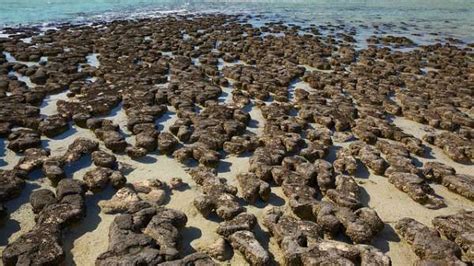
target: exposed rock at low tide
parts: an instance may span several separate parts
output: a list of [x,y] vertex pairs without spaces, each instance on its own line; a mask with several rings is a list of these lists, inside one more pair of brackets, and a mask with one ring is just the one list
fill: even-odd
[[[43,30],[38,27],[3,28],[2,32],[10,36],[0,40],[0,137],[5,149],[0,150],[0,230],[7,239],[2,242],[2,260],[5,265],[26,264],[52,265],[79,264],[216,265],[215,260],[233,264],[270,265],[312,265],[327,264],[360,265],[391,265],[390,253],[395,264],[470,264],[473,259],[472,211],[465,209],[474,197],[474,186],[471,171],[473,156],[472,44],[462,44],[439,35],[440,43],[419,44],[411,37],[392,35],[400,27],[413,27],[387,24],[354,25],[350,21],[313,25],[307,23],[269,22],[263,15],[255,25],[254,17],[209,14],[205,15],[179,15],[78,25],[63,24],[54,29]],[[413,261],[407,244],[399,243],[391,232],[391,221],[399,220],[401,212],[413,217],[401,219],[394,228],[421,260]],[[368,28],[375,33],[364,42],[359,41]],[[435,230],[416,222],[432,220]],[[104,226],[110,230],[104,238]]]

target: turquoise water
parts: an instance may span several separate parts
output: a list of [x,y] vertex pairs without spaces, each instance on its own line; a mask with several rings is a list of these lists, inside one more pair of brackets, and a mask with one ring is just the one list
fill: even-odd
[[76,23],[83,23],[92,21],[160,16],[172,12],[185,13],[211,13],[218,12],[230,14],[241,14],[262,15],[265,19],[280,20],[287,22],[323,24],[328,22],[349,24],[357,26],[368,25],[377,25],[378,29],[390,33],[399,33],[419,31],[426,34],[437,33],[445,37],[453,37],[468,41],[474,41],[474,0],[326,0],[302,1],[218,1],[144,0],[9,0],[0,0],[0,26],[12,26],[63,22]]

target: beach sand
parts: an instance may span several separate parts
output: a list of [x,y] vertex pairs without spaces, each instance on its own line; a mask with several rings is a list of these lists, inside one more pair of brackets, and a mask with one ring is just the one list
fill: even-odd
[[[375,209],[386,225],[383,231],[374,239],[373,244],[390,256],[394,265],[411,265],[417,258],[410,246],[398,237],[393,227],[398,220],[404,217],[411,217],[429,226],[434,216],[452,214],[463,209],[470,209],[474,206],[469,200],[449,191],[446,187],[438,184],[431,184],[436,193],[445,199],[447,207],[436,210],[428,209],[415,202],[388,182],[387,178],[372,173],[360,163],[355,177],[362,190],[362,204]],[[204,249],[220,237],[216,232],[218,222],[204,218],[194,207],[192,201],[199,193],[199,189],[186,171],[188,167],[168,156],[153,153],[140,160],[133,160],[125,155],[117,155],[118,162],[130,172],[126,175],[128,182],[132,182],[155,178],[168,183],[172,177],[179,177],[188,185],[186,189],[170,191],[165,206],[182,211],[188,216],[188,223],[183,232],[183,254],[189,254]],[[67,251],[66,260],[68,265],[93,265],[96,257],[107,250],[108,242],[108,229],[115,216],[101,212],[98,201],[110,199],[115,191],[109,188],[95,195],[89,192],[86,198],[87,208],[87,216],[78,224],[66,229],[64,236],[64,246]],[[35,223],[33,219],[34,215],[28,202],[28,196],[32,190],[40,188],[52,188],[47,180],[38,175],[29,182],[20,197],[6,203],[8,210],[13,210],[9,219],[0,232],[0,238],[12,242],[19,236],[33,228]],[[220,161],[218,168],[219,177],[225,178],[230,185],[238,185],[235,176],[241,172],[248,172],[249,165],[248,156],[228,156]],[[52,155],[63,154],[76,137],[96,138],[92,132],[72,125],[70,130],[53,139],[44,138],[44,142],[51,151]],[[272,187],[272,196],[267,204],[260,202],[255,205],[249,205],[242,201],[247,211],[255,215],[260,222],[266,206],[285,206],[285,198],[280,187]],[[425,142],[424,144],[431,149],[432,158],[414,157],[421,162],[438,161],[454,167],[457,173],[471,174],[474,167],[453,162],[438,148]],[[420,138],[426,133],[427,126],[397,116],[392,122],[408,133]],[[260,224],[257,233],[257,237],[274,257],[276,262],[283,262],[278,246],[270,237],[264,226]],[[88,158],[83,158],[68,169],[73,178],[81,179],[83,174],[93,166]],[[264,121],[259,109],[254,106],[250,111],[254,127],[249,129],[255,133],[261,133]],[[42,113],[50,115],[55,113],[55,104],[58,99],[64,99],[65,93],[50,96],[42,108]],[[122,127],[126,122],[126,115],[120,107],[104,118],[111,119]],[[169,111],[158,122],[165,132],[176,119],[174,111]],[[7,164],[0,168],[7,169],[16,164],[19,157],[6,148],[4,159]],[[228,262],[233,265],[241,265],[246,263],[240,253],[236,252]],[[349,146],[350,142],[341,143],[335,142],[333,149]],[[8,241],[1,241],[0,253],[5,247]],[[133,144],[134,138],[130,137],[126,140]],[[296,87],[306,87],[303,83]]]

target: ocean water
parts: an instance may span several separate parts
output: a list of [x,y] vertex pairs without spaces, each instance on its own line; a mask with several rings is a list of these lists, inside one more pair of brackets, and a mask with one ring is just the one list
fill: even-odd
[[63,23],[83,23],[116,19],[127,19],[162,16],[170,13],[187,14],[214,13],[239,14],[251,15],[258,21],[283,21],[288,23],[321,25],[327,23],[343,24],[361,28],[375,27],[377,33],[404,34],[408,33],[421,38],[435,39],[439,36],[456,38],[468,42],[474,42],[474,0],[314,0],[310,1],[268,0],[264,1],[250,0],[204,1],[160,0],[0,0],[0,27],[12,26]]

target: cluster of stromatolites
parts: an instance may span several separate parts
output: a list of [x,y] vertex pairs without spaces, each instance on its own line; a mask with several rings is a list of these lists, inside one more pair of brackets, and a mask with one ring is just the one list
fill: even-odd
[[[433,160],[421,166],[416,157],[430,158],[429,144],[440,148],[453,161],[469,165],[474,160],[473,78],[472,47],[460,48],[449,43],[418,46],[407,37],[369,37],[369,47],[357,51],[351,34],[321,35],[316,27],[287,26],[280,23],[268,23],[260,28],[242,23],[242,18],[220,15],[200,17],[171,17],[133,21],[119,21],[88,26],[63,26],[40,33],[37,28],[5,29],[11,36],[0,40],[0,135],[7,148],[22,158],[9,170],[0,170],[0,219],[9,215],[4,203],[20,195],[32,172],[38,169],[56,190],[40,189],[30,193],[30,203],[35,214],[35,227],[8,244],[2,255],[4,265],[55,265],[64,263],[65,253],[61,238],[65,228],[81,221],[86,212],[85,200],[91,192],[100,193],[110,186],[117,191],[113,198],[99,203],[103,213],[117,214],[109,229],[109,246],[95,261],[95,265],[208,265],[227,259],[226,249],[232,248],[253,265],[268,265],[276,263],[273,255],[257,236],[255,228],[259,222],[278,245],[285,265],[391,265],[391,259],[371,243],[386,224],[361,198],[361,188],[353,177],[362,165],[372,173],[386,177],[393,187],[427,208],[440,209],[448,204],[433,191],[431,182],[439,183],[470,200],[474,200],[474,176],[456,173],[454,168]],[[127,174],[117,159],[117,153],[138,160],[156,151],[191,167],[189,172],[199,192],[190,202],[204,216],[218,222],[217,232],[222,238],[203,253],[184,254],[181,250],[181,233],[188,220],[186,213],[166,207],[166,193],[184,187],[179,178],[166,183],[154,179],[138,182],[127,181]],[[423,265],[461,265],[474,262],[474,220],[472,210],[433,218],[433,229],[410,218],[401,219],[395,226],[397,233],[410,244]],[[42,141],[68,132],[73,126],[90,130],[97,139],[79,137],[60,154],[52,155]],[[248,156],[249,169],[236,175],[236,186],[230,184],[214,169],[229,155]],[[392,122],[397,117],[428,125],[433,132],[421,137],[408,134]],[[57,101],[57,114],[46,116],[39,111],[46,96],[66,91],[68,97]],[[80,178],[72,179],[67,170],[84,157],[95,165]],[[275,186],[282,188],[287,207],[273,207],[268,201]],[[244,208],[246,203],[269,205],[261,222]],[[124,110],[127,118],[126,126],[102,117],[118,108]],[[164,131],[159,121],[170,109],[178,118]],[[255,128],[251,112],[261,111],[263,127]],[[86,59],[93,53],[99,55],[100,66],[91,66]],[[343,147],[330,156],[334,142],[342,143]],[[307,89],[293,87],[300,80],[310,85]],[[394,47],[416,47],[402,52]]]

